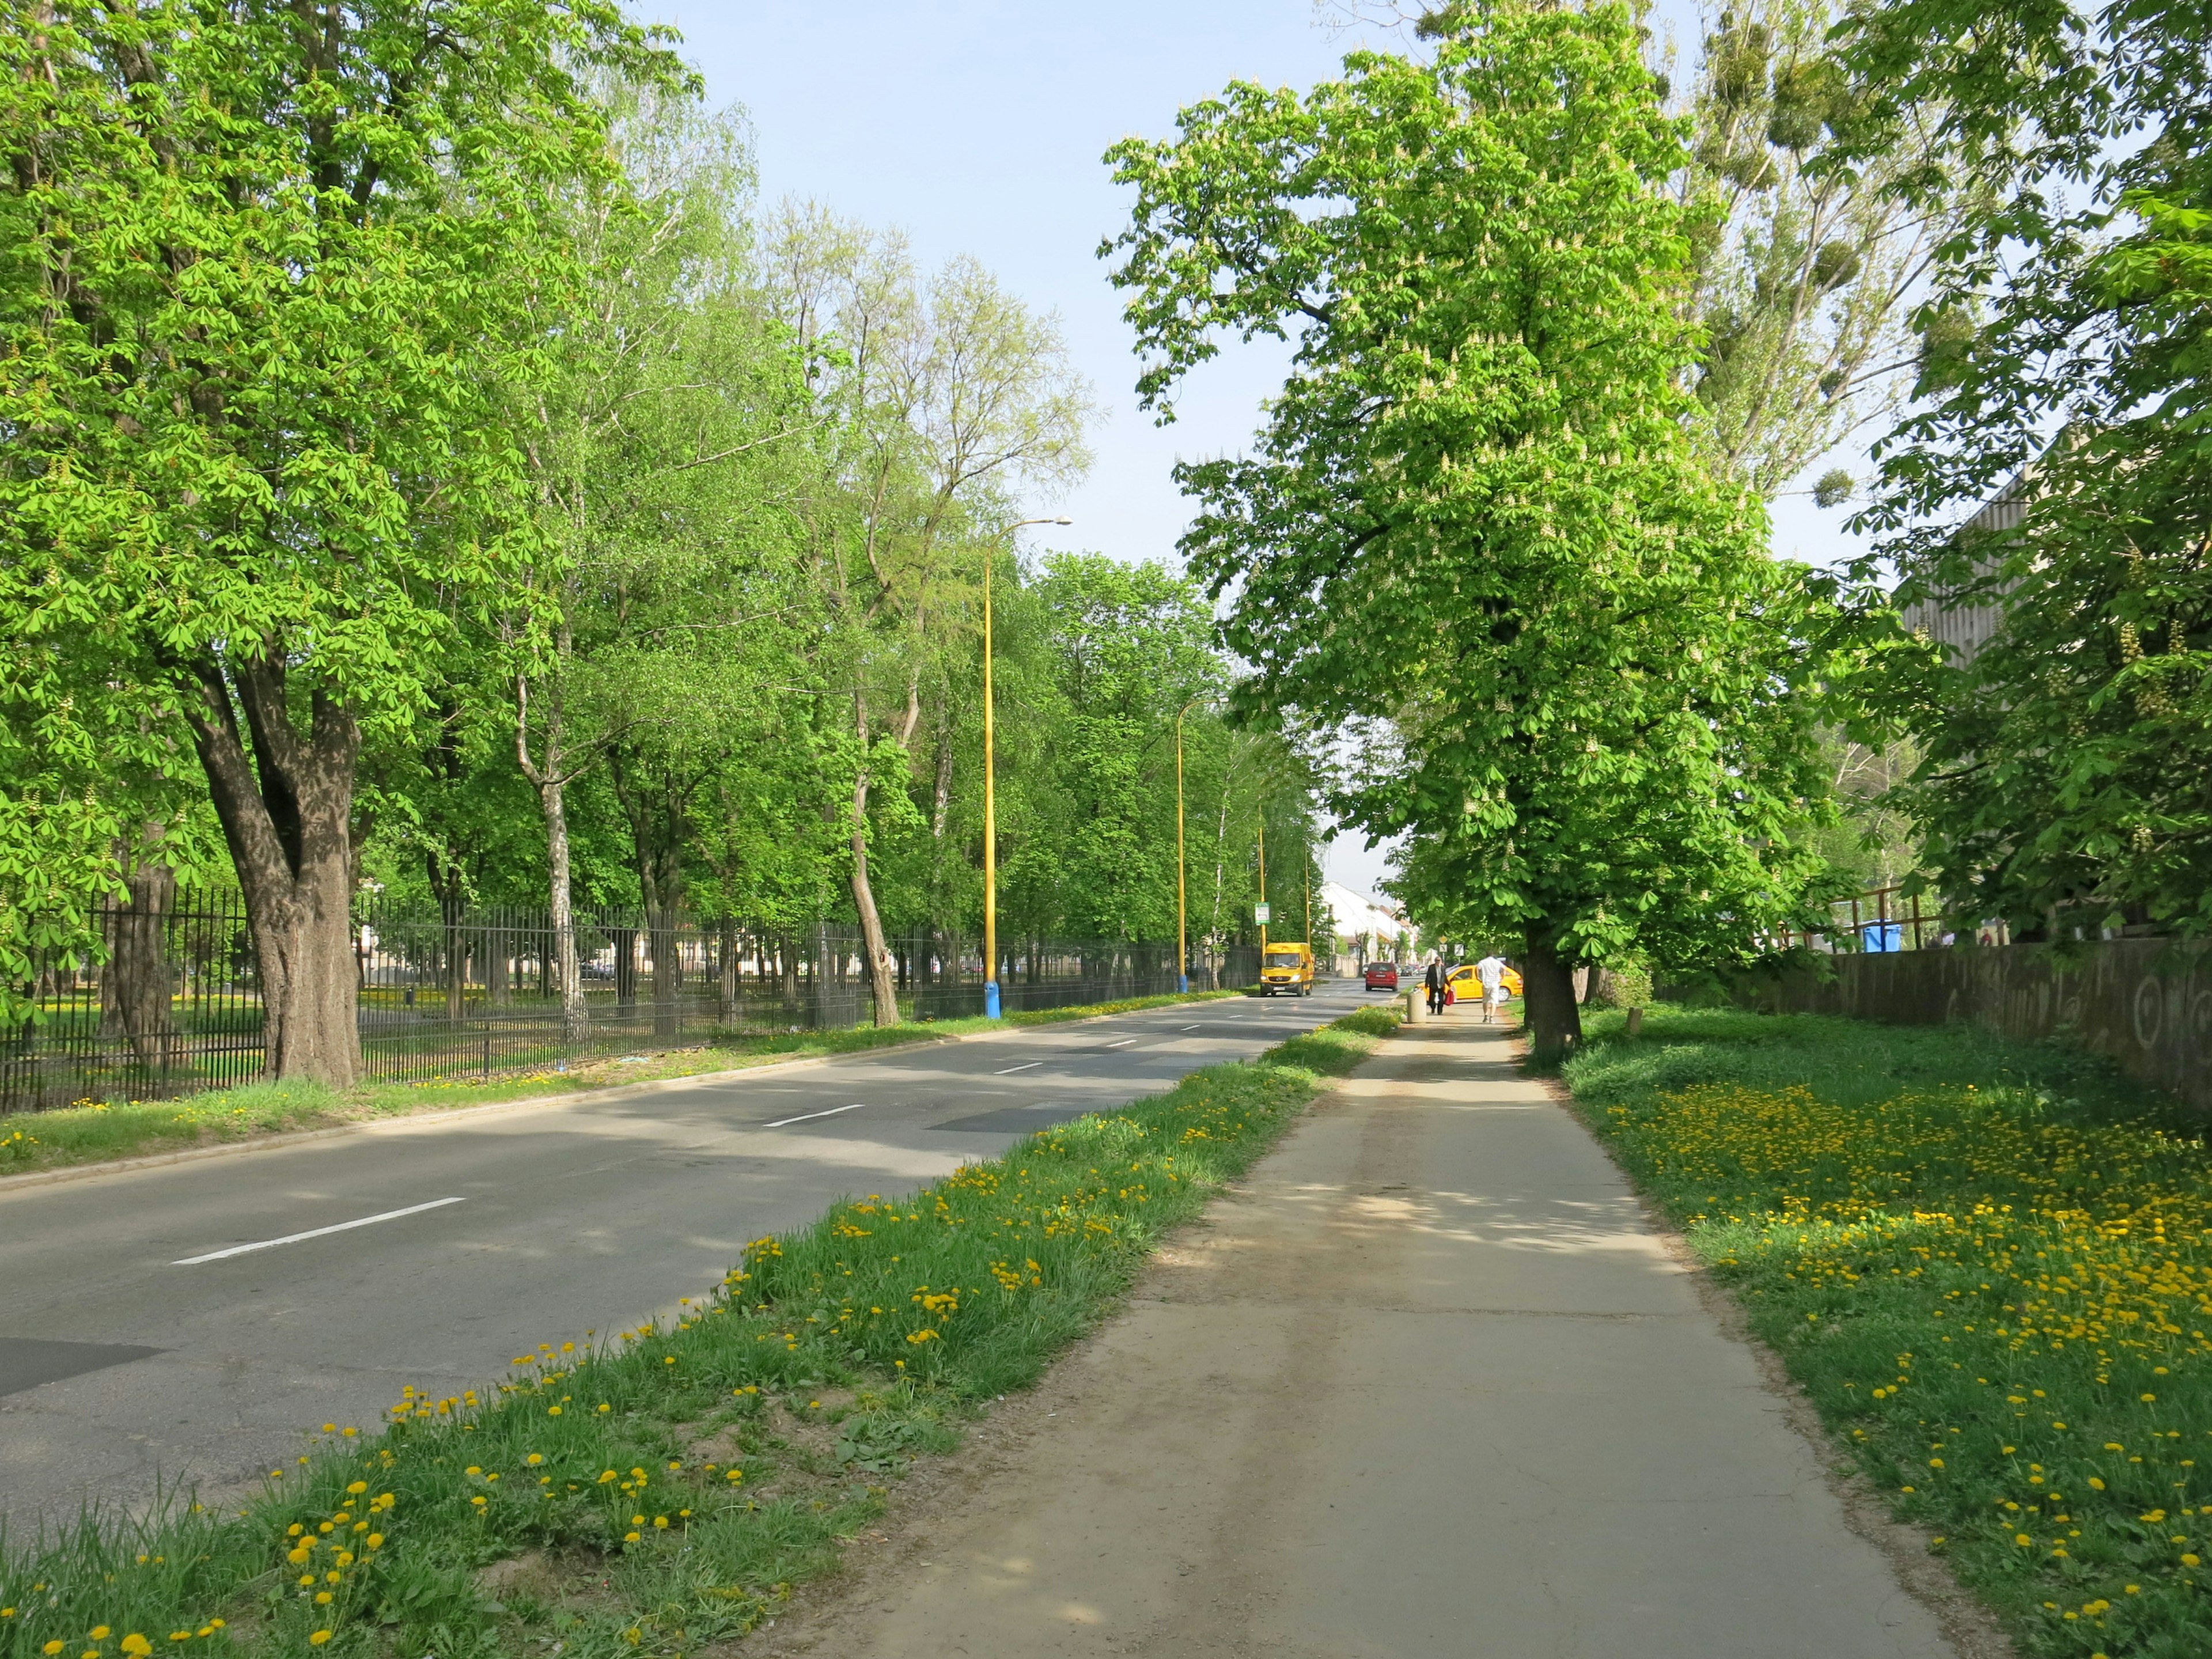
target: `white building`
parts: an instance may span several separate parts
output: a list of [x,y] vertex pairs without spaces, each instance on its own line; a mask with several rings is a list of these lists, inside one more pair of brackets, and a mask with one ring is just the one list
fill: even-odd
[[1403,958],[1414,931],[1395,901],[1363,896],[1333,880],[1324,882],[1317,896],[1333,915],[1339,956],[1353,957],[1358,963],[1378,959]]

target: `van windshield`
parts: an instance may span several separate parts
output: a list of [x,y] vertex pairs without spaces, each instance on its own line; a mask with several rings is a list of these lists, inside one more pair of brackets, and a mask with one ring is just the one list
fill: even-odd
[[1300,961],[1303,954],[1302,948],[1292,946],[1269,946],[1267,954],[1267,961],[1270,965],[1285,966],[1296,966]]

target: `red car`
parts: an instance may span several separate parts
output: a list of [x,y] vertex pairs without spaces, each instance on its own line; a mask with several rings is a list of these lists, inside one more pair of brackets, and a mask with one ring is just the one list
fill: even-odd
[[1369,963],[1364,969],[1364,988],[1369,991],[1396,991],[1399,987],[1399,975],[1397,965],[1392,962],[1376,962]]

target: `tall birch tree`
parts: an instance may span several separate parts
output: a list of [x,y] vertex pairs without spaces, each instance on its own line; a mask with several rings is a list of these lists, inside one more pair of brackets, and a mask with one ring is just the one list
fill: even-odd
[[781,314],[807,352],[830,460],[810,522],[823,592],[837,631],[849,716],[851,782],[847,808],[850,890],[862,937],[877,1023],[898,1022],[894,965],[870,868],[870,798],[882,781],[905,782],[908,754],[922,718],[924,676],[946,628],[959,624],[987,559],[1000,557],[1013,495],[1026,489],[1048,500],[1088,467],[1084,430],[1094,414],[1089,387],[1072,367],[1057,318],[1032,312],[971,259],[956,258],[924,281],[897,235],[875,235],[809,204],[787,209],[767,246],[767,270]]

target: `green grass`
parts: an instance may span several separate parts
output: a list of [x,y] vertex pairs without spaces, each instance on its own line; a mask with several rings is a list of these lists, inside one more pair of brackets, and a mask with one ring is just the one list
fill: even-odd
[[1246,1061],[1194,1072],[1168,1093],[1047,1131],[910,1195],[841,1201],[811,1226],[749,1246],[743,1261],[672,1325],[544,1343],[499,1385],[453,1399],[402,1398],[380,1429],[334,1426],[306,1456],[273,1469],[261,1492],[220,1514],[180,1504],[137,1523],[89,1515],[62,1536],[0,1550],[0,1659],[158,1650],[453,1659],[495,1655],[677,1655],[739,1637],[776,1608],[791,1585],[833,1568],[841,1540],[880,1511],[887,1483],[918,1454],[950,1449],[983,1401],[1033,1382],[1057,1352],[1114,1308],[1158,1239],[1255,1160],[1312,1098],[1322,1079],[1346,1072],[1396,1021],[1390,1010],[1370,1007]]
[[2065,1043],[2020,1045],[1965,1028],[1887,1028],[1835,1018],[1657,1009],[1633,1042],[1618,1015],[1601,1015],[1564,1075],[1592,1126],[1725,1283],[1899,1517],[1928,1528],[1961,1578],[1999,1613],[2027,1655],[2198,1659],[2212,1649],[2212,1160],[2198,1117]]
[[310,1083],[249,1083],[167,1100],[89,1103],[44,1111],[0,1115],[0,1176],[171,1152],[271,1134],[434,1110],[507,1102],[746,1067],[793,1058],[852,1054],[1012,1026],[1037,1025],[1243,994],[1225,991],[1159,995],[1072,1007],[1016,1012],[996,1023],[980,1017],[891,1026],[726,1037],[689,1048],[649,1053],[639,1059],[599,1058],[568,1061],[563,1070],[536,1069],[475,1078],[367,1083],[343,1092]]

